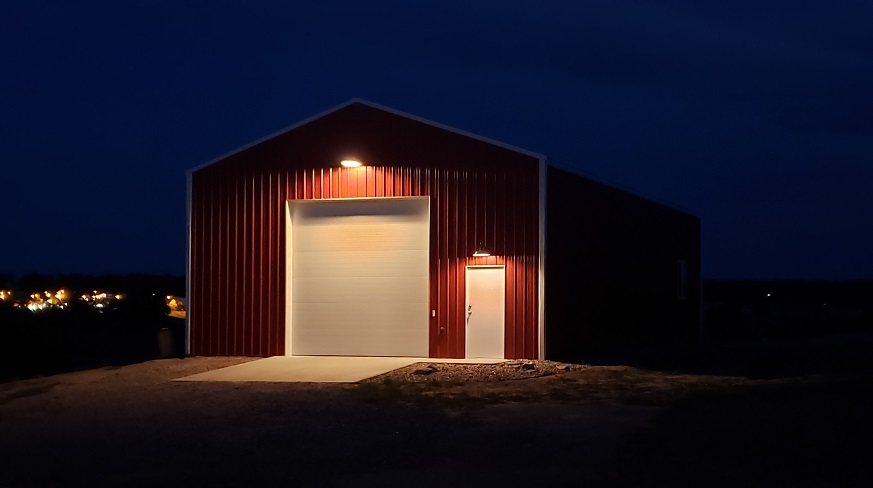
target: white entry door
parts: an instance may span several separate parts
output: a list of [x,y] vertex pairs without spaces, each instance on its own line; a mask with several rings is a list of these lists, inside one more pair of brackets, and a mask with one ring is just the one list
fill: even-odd
[[505,298],[505,266],[467,266],[466,271],[466,335],[465,350],[467,358],[503,358],[505,353],[504,338]]

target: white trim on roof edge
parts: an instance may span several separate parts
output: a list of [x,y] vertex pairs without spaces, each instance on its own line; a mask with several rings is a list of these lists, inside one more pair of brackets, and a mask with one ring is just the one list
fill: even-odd
[[541,160],[545,160],[545,156],[482,136],[433,121],[359,98],[353,98],[346,102],[296,123],[231,151],[187,171],[188,175],[247,149],[274,138],[354,104],[360,104],[444,130],[522,154]]
[[348,106],[356,102],[355,98],[344,103],[312,116],[307,118],[292,125],[237,148],[207,162],[186,171],[189,175],[199,170],[259,144],[311,122]]
[[521,148],[460,129],[429,120],[415,115],[410,114],[388,107],[364,100],[355,98],[350,103],[356,102],[406,118],[416,121],[444,130],[509,150],[515,152],[529,156],[536,159],[546,159],[543,155]]

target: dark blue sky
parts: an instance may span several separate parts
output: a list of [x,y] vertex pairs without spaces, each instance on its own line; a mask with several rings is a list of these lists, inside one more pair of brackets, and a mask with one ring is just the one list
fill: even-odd
[[183,1],[29,1],[3,8],[0,126],[0,201],[4,223],[0,245],[0,273],[185,273],[185,170],[355,97],[359,97],[533,151],[599,178],[696,213],[703,219],[703,277],[726,279],[832,279],[873,278],[873,34],[873,1],[725,2],[664,1],[334,2]]

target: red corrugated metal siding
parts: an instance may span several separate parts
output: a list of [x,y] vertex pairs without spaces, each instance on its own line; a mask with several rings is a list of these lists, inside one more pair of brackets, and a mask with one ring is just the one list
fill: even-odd
[[[353,105],[192,173],[190,301],[191,353],[197,355],[280,355],[285,353],[285,202],[290,199],[311,199],[398,196],[431,196],[430,302],[437,315],[430,320],[430,357],[464,357],[464,302],[465,266],[475,264],[504,264],[506,268],[506,358],[537,357],[538,281],[538,159],[365,106]],[[351,149],[367,166],[349,169],[336,166],[338,159]],[[470,258],[479,241],[491,248],[493,255],[486,258]]]

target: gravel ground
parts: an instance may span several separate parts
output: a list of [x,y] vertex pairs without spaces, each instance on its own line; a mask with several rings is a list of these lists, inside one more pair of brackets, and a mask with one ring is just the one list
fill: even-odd
[[[462,385],[410,382],[405,386],[427,387],[427,391],[394,387],[407,372],[395,372],[394,380],[352,384],[238,383],[173,382],[169,380],[252,360],[248,358],[196,358],[158,360],[115,368],[105,368],[0,384],[0,458],[5,466],[0,471],[0,486],[238,486],[266,482],[281,482],[325,486],[372,486],[396,483],[442,487],[447,477],[465,476],[456,487],[498,483],[557,481],[569,476],[582,480],[596,475],[595,466],[625,438],[659,412],[659,407],[568,403],[539,398],[535,388],[528,402],[507,395],[484,402],[471,400],[482,392],[475,388],[461,394],[452,389],[492,384],[512,385],[516,392],[525,390],[525,384],[558,376],[528,377],[560,370],[542,362],[541,368],[509,364],[480,367],[469,365],[436,365],[439,374],[454,381],[476,374],[477,380]],[[507,381],[493,380],[499,371]],[[419,380],[413,369],[408,378]]]
[[90,370],[0,384],[0,487],[85,486],[89,487],[154,486],[216,487],[276,483],[310,486],[382,486],[386,484],[413,484],[418,487],[540,484],[603,486],[701,485],[710,486],[871,486],[871,377],[867,343],[852,343],[852,354],[821,356],[839,358],[839,371],[768,378],[692,374],[624,366],[592,366],[539,361],[512,361],[495,365],[420,363],[355,384],[233,383],[175,382],[170,380],[256,359],[209,357],[157,360],[125,366]]
[[456,384],[471,382],[488,382],[526,379],[559,374],[583,369],[589,366],[572,364],[543,360],[536,361],[526,360],[515,360],[496,364],[429,363],[418,363],[383,374],[364,381],[367,382],[378,382],[393,381],[401,383],[433,383]]

